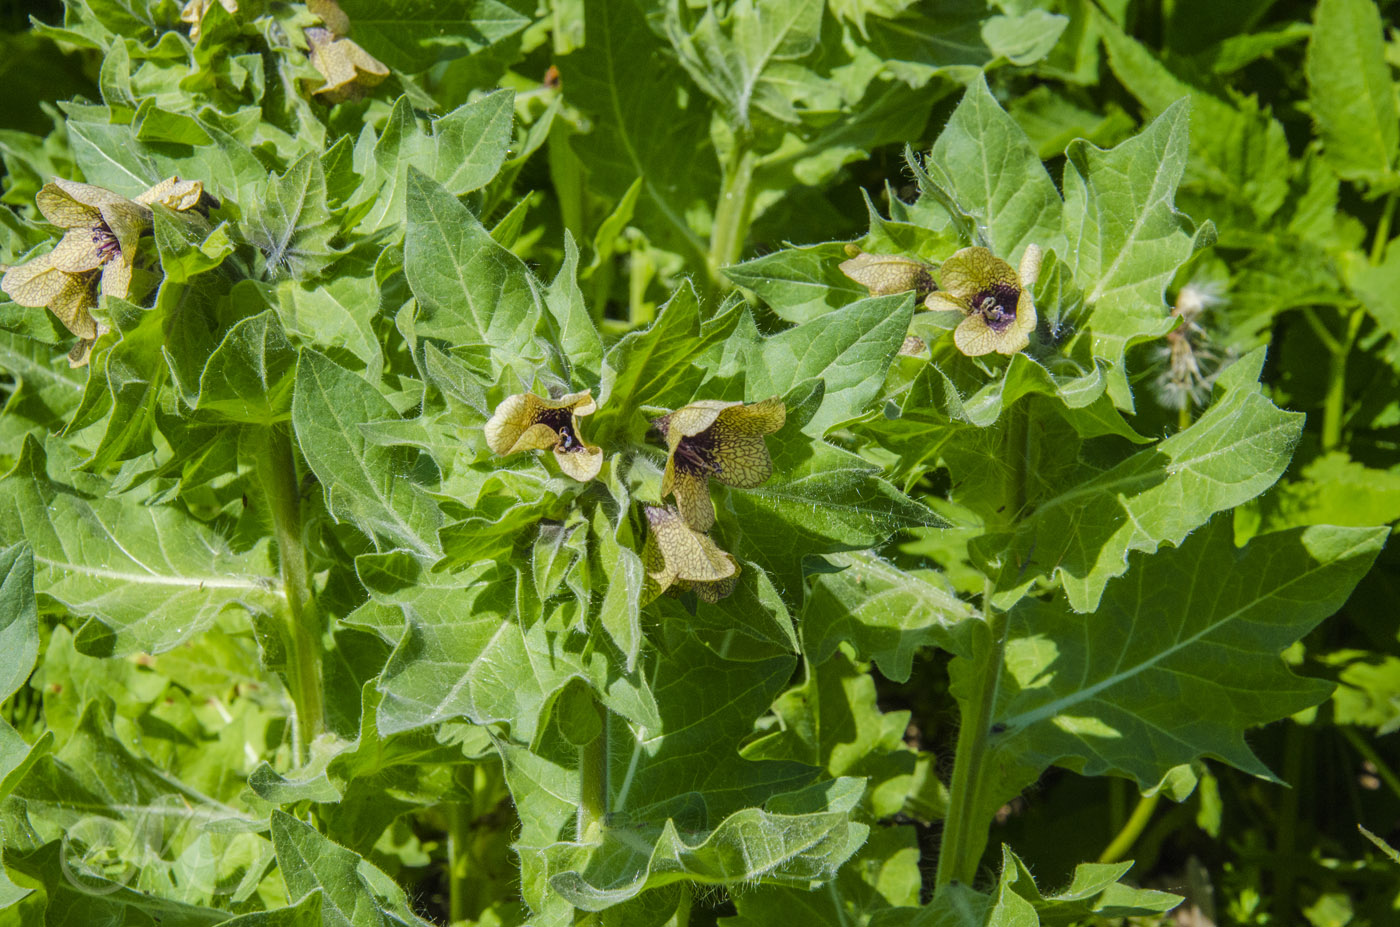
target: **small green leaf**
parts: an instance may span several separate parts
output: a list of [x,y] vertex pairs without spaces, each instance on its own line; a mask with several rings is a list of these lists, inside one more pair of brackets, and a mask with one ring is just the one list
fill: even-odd
[[280,175],[274,174],[269,177],[266,189],[252,206],[244,225],[245,235],[263,254],[269,276],[288,274],[295,279],[305,279],[316,276],[341,254],[330,242],[337,231],[326,203],[326,182],[319,158],[307,152]]
[[267,312],[241,320],[230,329],[219,346],[210,357],[201,377],[196,408],[215,413],[225,420],[265,425],[290,418],[295,354],[273,312]]

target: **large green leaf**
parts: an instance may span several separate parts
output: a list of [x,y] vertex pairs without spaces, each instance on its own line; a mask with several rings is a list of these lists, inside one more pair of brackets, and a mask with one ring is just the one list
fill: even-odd
[[[1331,683],[1295,676],[1277,656],[1338,608],[1379,553],[1388,529],[1315,527],[1259,536],[1242,549],[1235,547],[1229,521],[1217,521],[1176,548],[1140,560],[1128,577],[1112,583],[1094,615],[1076,614],[1062,602],[1025,601],[1010,614],[1004,669],[993,716],[990,767],[1028,782],[1053,762],[1089,775],[1119,774],[1133,777],[1144,790],[1157,785],[1171,768],[1207,755],[1269,780],[1274,777],[1245,742],[1247,730],[1321,702],[1331,690]],[[955,686],[965,686],[965,664],[954,666]],[[1006,795],[994,789],[986,797],[993,809]]]
[[315,351],[303,351],[298,361],[291,419],[304,458],[323,486],[327,507],[337,518],[351,522],[371,537],[436,560],[438,549],[437,531],[443,521],[441,512],[422,487],[405,475],[417,453],[409,448],[385,447],[369,443],[359,428],[363,424],[399,418],[392,405],[368,382]]
[[984,78],[979,75],[972,83],[929,154],[929,170],[937,169],[949,184],[959,206],[976,219],[990,249],[1014,265],[1028,244],[1061,249],[1061,196],[1023,131],[993,98]]
[[1168,108],[1139,135],[1106,152],[1081,141],[1070,145],[1064,177],[1064,231],[1069,250],[1063,257],[1072,268],[1089,307],[1096,354],[1112,361],[1116,372],[1108,391],[1119,407],[1132,409],[1131,395],[1123,369],[1124,352],[1130,344],[1162,335],[1173,326],[1164,302],[1164,289],[1179,266],[1213,234],[1209,226],[1193,233],[1190,222],[1174,209],[1173,198],[1187,161],[1189,105],[1181,101]]
[[543,309],[529,270],[514,255],[496,243],[474,215],[438,183],[412,167],[408,172],[407,228],[403,268],[419,304],[412,326],[416,337],[436,339],[455,348],[484,346],[503,361],[530,351],[529,337]]
[[[143,505],[136,499],[108,496],[104,481],[77,471],[73,455],[54,438],[47,452],[36,440],[27,439],[15,468],[0,482],[0,537],[10,544],[24,538],[33,548],[36,592],[56,601],[78,616],[90,619],[78,634],[80,649],[90,653],[159,652],[176,646],[203,631],[225,607],[273,608],[280,597],[277,576],[265,542],[246,552],[235,552],[228,538],[174,506]],[[50,477],[49,470],[64,474],[61,478]]]
[[497,0],[344,0],[338,5],[349,17],[355,42],[390,67],[408,73],[416,73],[427,69],[441,59],[474,54],[506,39],[528,26],[531,19]]
[[1386,59],[1380,13],[1374,0],[1320,0],[1314,10],[1314,25],[1306,62],[1311,113],[1317,124],[1325,156],[1341,177],[1385,188],[1397,184],[1396,160],[1400,150],[1400,118],[1397,113],[1394,85]]
[[1003,556],[1002,584],[1023,586],[1038,576],[1058,575],[1072,608],[1083,613],[1095,610],[1107,581],[1125,572],[1129,550],[1154,551],[1163,543],[1177,544],[1214,514],[1250,500],[1272,485],[1285,470],[1302,426],[1301,414],[1282,411],[1268,401],[1254,382],[1264,357],[1260,351],[1230,367],[1220,378],[1216,403],[1190,427],[1095,474],[1091,467],[1036,501],[1034,510],[1017,524],[1008,548],[1002,549],[997,538],[983,538],[976,547],[988,556]]

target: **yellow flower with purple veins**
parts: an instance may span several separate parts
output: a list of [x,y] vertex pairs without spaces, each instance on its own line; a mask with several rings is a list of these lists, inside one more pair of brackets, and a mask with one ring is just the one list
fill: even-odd
[[677,511],[671,507],[643,506],[650,529],[641,555],[648,580],[642,599],[643,605],[663,593],[677,594],[692,588],[701,600],[713,603],[730,594],[737,582],[740,568],[735,558],[718,547],[708,535],[690,527]]
[[708,493],[708,481],[710,477],[735,488],[754,488],[766,481],[772,473],[772,462],[762,436],[778,431],[784,425],[786,412],[784,402],[777,396],[752,404],[707,400],[697,401],[652,421],[668,443],[668,456],[661,489],[662,496],[674,494],[680,514],[690,527],[698,531],[707,531],[714,524],[714,511]]
[[546,400],[531,393],[513,394],[501,403],[485,426],[486,440],[492,451],[503,456],[531,450],[551,449],[563,473],[581,482],[591,480],[599,473],[602,462],[602,449],[589,444],[580,437],[577,417],[591,415],[597,408],[589,390]]
[[865,286],[871,297],[913,291],[919,299],[936,289],[931,266],[921,261],[897,255],[867,253],[852,244],[845,247],[850,259],[841,263],[838,268],[849,278]]
[[216,202],[204,195],[202,183],[172,177],[154,186],[133,200],[97,186],[57,178],[43,187],[36,196],[36,204],[48,222],[67,231],[51,252],[5,270],[0,286],[18,305],[48,308],[80,341],[69,356],[74,367],[86,363],[93,340],[104,330],[90,312],[97,306],[99,285],[102,293],[123,299],[129,294],[138,240],[152,226],[151,204],[158,203],[179,210]]
[[954,331],[954,342],[959,351],[968,356],[980,356],[994,352],[1006,355],[1018,353],[1029,345],[1029,336],[1036,326],[1037,315],[1029,289],[1038,274],[1041,249],[1031,244],[1025,252],[1019,271],[984,247],[964,247],[946,260],[940,269],[941,290],[929,294],[924,305],[930,309],[954,309],[966,316]]

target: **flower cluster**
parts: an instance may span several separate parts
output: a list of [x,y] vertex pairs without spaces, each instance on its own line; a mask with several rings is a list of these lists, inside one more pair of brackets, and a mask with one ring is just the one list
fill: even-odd
[[178,211],[205,206],[215,202],[204,193],[202,183],[171,177],[131,200],[98,186],[55,178],[36,194],[36,204],[44,218],[66,232],[52,251],[5,270],[0,287],[18,305],[47,308],[80,340],[68,357],[73,367],[86,365],[93,341],[106,329],[92,314],[100,294],[126,299],[130,290],[138,243],[142,235],[152,229],[152,205],[159,204]]
[[963,355],[979,356],[995,352],[1010,356],[1027,348],[1038,318],[1030,291],[1038,276],[1041,257],[1039,246],[1029,245],[1017,269],[981,246],[963,248],[948,258],[938,270],[938,281],[935,285],[930,266],[903,256],[860,253],[839,265],[845,275],[867,287],[872,296],[913,291],[929,310],[955,310],[964,316],[954,331],[954,344]]
[[[777,396],[755,403],[699,400],[651,422],[666,441],[668,453],[661,488],[661,497],[674,496],[675,505],[644,506],[649,529],[642,557],[649,577],[647,600],[665,592],[678,593],[691,588],[704,601],[716,601],[731,592],[741,569],[733,556],[719,548],[708,534],[716,519],[708,488],[710,478],[736,488],[753,488],[765,482],[772,473],[772,462],[763,437],[781,429],[786,419],[785,405]],[[548,400],[529,392],[510,396],[499,405],[485,426],[487,444],[495,454],[508,455],[531,450],[551,450],[562,472],[579,481],[592,480],[601,470],[602,450],[582,438],[577,417],[590,415],[597,409],[589,390]]]

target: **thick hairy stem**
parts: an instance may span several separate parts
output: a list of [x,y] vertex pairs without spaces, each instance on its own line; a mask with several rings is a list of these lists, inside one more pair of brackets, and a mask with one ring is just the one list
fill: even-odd
[[1007,624],[1006,616],[991,605],[996,585],[988,579],[983,596],[983,619],[990,635],[989,645],[974,653],[974,675],[973,690],[963,708],[956,750],[948,809],[940,845],[936,882],[939,887],[957,880],[968,884],[972,879],[985,844],[988,822],[981,813],[984,777],[982,768],[987,749],[992,717],[1003,663]]
[[733,152],[725,165],[719,200],[716,205],[709,259],[711,282],[717,288],[724,288],[719,269],[737,262],[741,256],[752,218],[754,191],[752,183],[756,157],[744,139],[735,139]]
[[576,823],[576,841],[585,842],[596,838],[608,812],[607,775],[607,714],[605,709],[595,703],[601,723],[599,734],[579,749],[580,771],[580,787],[579,806]]
[[449,908],[450,922],[455,923],[466,920],[474,913],[471,909],[471,883],[470,849],[471,829],[474,809],[470,803],[456,802],[447,806],[448,822]]
[[282,426],[272,426],[264,430],[264,441],[258,455],[259,476],[273,520],[288,620],[287,637],[290,647],[285,677],[295,707],[294,748],[299,762],[307,762],[311,742],[324,730],[324,700],[322,684],[322,628],[308,574],[303,544],[299,485],[289,432]]

